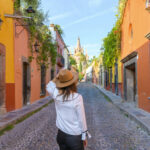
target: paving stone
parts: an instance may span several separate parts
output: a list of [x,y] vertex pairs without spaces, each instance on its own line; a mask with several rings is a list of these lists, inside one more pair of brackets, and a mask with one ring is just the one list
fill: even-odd
[[[150,136],[144,131],[133,121],[132,121],[121,113],[112,103],[109,103],[99,91],[99,90],[92,85],[88,83],[83,83],[79,85],[79,92],[83,95],[85,108],[88,127],[92,137],[88,142],[88,146],[85,150],[150,150]],[[0,150],[55,150],[59,150],[56,140],[57,129],[55,125],[55,120],[56,116],[54,103],[43,109],[39,112],[35,114],[31,117],[21,123],[16,125],[14,129],[8,132],[4,135],[0,137]]]

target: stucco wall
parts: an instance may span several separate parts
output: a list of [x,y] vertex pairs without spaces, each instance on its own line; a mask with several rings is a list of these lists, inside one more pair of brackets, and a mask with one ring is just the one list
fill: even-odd
[[139,48],[138,49],[138,53],[137,70],[137,75],[138,73],[137,77],[138,91],[139,107],[143,109],[145,109],[145,110],[150,112],[150,100],[147,98],[150,97],[150,83],[149,85],[150,81],[150,42],[148,42],[144,44]]
[[4,45],[6,49],[6,83],[14,83],[14,53],[13,48],[14,50],[14,46],[13,29],[13,20],[12,18],[8,18],[4,17],[4,14],[13,14],[13,0],[0,0],[0,17],[3,21],[2,26],[0,28],[0,43]]
[[[128,0],[124,15],[124,17],[122,25],[122,43],[121,41],[122,48],[121,55],[122,59],[134,50],[135,50],[145,43],[147,42],[147,40],[144,36],[150,32],[149,25],[150,27],[150,14],[145,8],[145,4],[146,0]],[[131,26],[132,24],[133,34],[133,39],[131,36],[130,30]]]
[[[15,39],[15,101],[16,101],[15,105],[15,109],[17,109],[22,108],[23,104],[23,58],[27,60],[25,61],[28,61],[28,57],[32,55],[29,46],[29,35],[27,30],[21,26],[17,26],[16,28]],[[40,99],[41,85],[41,74],[40,67],[37,63],[36,60],[37,54],[34,50],[34,45],[33,48],[33,56],[34,58],[30,64],[31,80],[31,88],[30,99],[30,103],[32,103],[35,101]],[[48,83],[50,79],[50,70],[52,68],[47,69],[46,79],[46,83]],[[15,23],[19,24],[19,22],[15,22]]]
[[7,18],[3,15],[8,14],[12,14],[14,13],[13,8],[13,0],[0,0],[0,18],[1,18],[3,22],[1,26],[0,27],[0,42],[5,48],[5,61],[6,59],[5,66],[5,81],[6,85],[5,90],[6,97],[5,98],[5,106],[7,111],[13,110],[15,107],[15,99],[14,92],[15,88],[14,79],[14,35],[13,37],[14,33],[13,19],[11,18]]
[[124,17],[122,25],[122,39],[121,46],[122,44],[121,51],[121,59],[125,58],[128,55],[134,51],[137,51],[137,78],[137,89],[138,106],[143,109],[150,112],[150,100],[148,100],[148,97],[150,97],[150,49],[149,40],[145,38],[145,35],[149,33],[150,31],[150,14],[145,8],[145,4],[146,0],[128,0],[124,15]]

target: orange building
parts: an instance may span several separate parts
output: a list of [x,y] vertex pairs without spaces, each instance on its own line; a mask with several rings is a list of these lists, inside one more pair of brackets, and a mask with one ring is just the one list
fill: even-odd
[[[14,0],[1,0],[0,3],[0,114],[2,114],[14,110],[19,109],[26,105],[30,104],[44,96],[46,96],[45,86],[51,78],[51,65],[48,66],[50,67],[46,70],[44,66],[40,67],[36,62],[36,58],[38,54],[35,49],[33,44],[33,54],[31,54],[31,50],[29,45],[29,39],[30,35],[26,27],[21,26],[21,21],[20,16],[14,13]],[[28,57],[32,55],[35,59],[30,62]],[[36,43],[36,38],[35,41]]]
[[138,107],[150,112],[150,58],[150,43],[149,39],[150,27],[150,1],[148,0],[128,0],[126,6],[124,13],[123,20],[121,27],[122,31],[121,50],[121,61],[123,64],[122,70],[123,82],[123,91],[124,99],[133,103]]
[[[37,64],[36,59],[38,53],[34,46],[34,42],[32,46],[33,48],[33,53],[31,53],[31,50],[29,46],[29,38],[30,36],[28,31],[26,27],[21,26],[22,23],[19,22],[14,20],[14,27],[15,25],[14,34],[14,50],[15,48],[14,54],[15,62],[14,60],[15,72],[15,96],[14,109],[22,108],[25,105],[30,104],[44,96],[46,96],[45,86],[49,81],[51,77],[51,68],[50,64],[49,67],[47,70],[43,67],[41,67]],[[30,63],[29,58],[31,56],[35,57],[34,58]],[[8,106],[9,111],[10,110],[11,110],[10,106],[12,106],[10,103]],[[35,43],[37,42],[35,38]]]

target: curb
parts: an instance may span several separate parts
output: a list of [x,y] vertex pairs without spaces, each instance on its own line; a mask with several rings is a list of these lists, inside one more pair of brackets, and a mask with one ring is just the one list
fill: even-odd
[[[121,97],[117,96],[109,91],[104,90],[106,89],[101,88],[94,84],[93,85],[97,88],[98,88],[100,92],[101,92],[110,99],[111,103],[119,109],[122,113],[127,115],[127,117],[128,117],[132,120],[136,122],[140,127],[150,135],[150,115],[149,113],[144,111],[144,110],[137,108],[135,108],[132,110],[125,106],[124,107],[123,99]],[[138,115],[141,115],[141,117],[138,117]],[[111,94],[108,93],[110,92]],[[116,96],[116,101],[115,99]],[[135,114],[136,113],[138,114]]]
[[[115,105],[122,113],[127,114],[130,119],[134,121],[145,131],[150,135],[150,130],[149,126],[146,125],[148,124],[146,124],[140,120],[133,114],[130,113],[125,109],[117,105]],[[113,102],[113,104],[114,104],[114,103]]]
[[6,128],[6,127],[10,125],[14,125],[18,123],[16,122],[19,121],[25,117],[26,116],[34,112],[39,110],[40,109],[45,108],[43,107],[47,105],[52,102],[53,102],[52,98],[49,96],[47,97],[46,97],[37,101],[34,103],[26,106],[21,109],[9,112],[1,117],[0,120],[0,131],[1,131]]

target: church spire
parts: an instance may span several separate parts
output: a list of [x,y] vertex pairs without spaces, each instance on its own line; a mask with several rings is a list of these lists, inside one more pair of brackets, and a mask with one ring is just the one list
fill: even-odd
[[81,48],[80,42],[80,38],[78,37],[77,45],[77,49],[80,50]]

